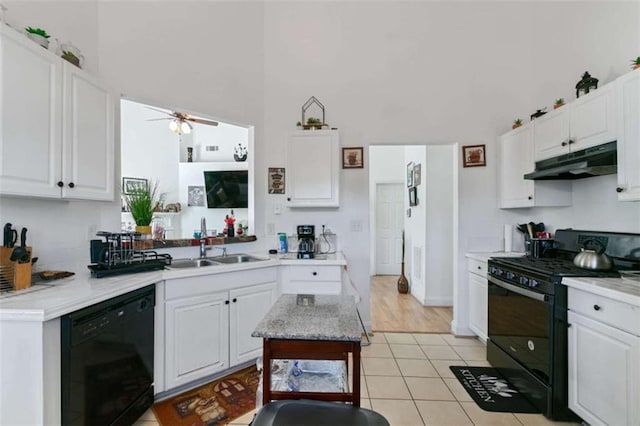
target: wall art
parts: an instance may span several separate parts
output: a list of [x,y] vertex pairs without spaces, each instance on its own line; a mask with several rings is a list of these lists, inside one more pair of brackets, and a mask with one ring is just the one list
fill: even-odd
[[268,168],[268,194],[285,194],[285,168]]
[[486,166],[485,145],[476,145],[464,146],[462,147],[463,159],[463,167],[482,167]]

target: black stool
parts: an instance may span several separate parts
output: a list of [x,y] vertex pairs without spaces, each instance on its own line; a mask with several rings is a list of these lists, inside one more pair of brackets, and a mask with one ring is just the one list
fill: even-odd
[[381,415],[368,409],[355,407],[351,405],[331,402],[308,400],[282,400],[269,403],[261,408],[249,426],[336,426],[340,425],[359,426],[389,426],[389,422]]

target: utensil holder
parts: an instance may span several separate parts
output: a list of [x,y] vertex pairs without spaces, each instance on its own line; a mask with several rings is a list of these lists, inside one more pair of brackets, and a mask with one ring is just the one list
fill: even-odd
[[[9,260],[14,249],[15,248],[0,247],[0,283],[9,284],[15,290],[20,290],[28,288],[31,286],[31,277],[32,265],[31,261],[24,263],[20,263]],[[27,245],[26,250],[30,253],[32,252],[32,248]]]

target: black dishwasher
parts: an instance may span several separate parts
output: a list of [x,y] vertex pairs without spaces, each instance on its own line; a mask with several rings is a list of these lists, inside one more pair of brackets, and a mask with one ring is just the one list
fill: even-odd
[[154,314],[155,298],[155,286],[151,285],[66,315],[61,318],[61,385],[62,425],[121,425],[134,423],[153,403]]

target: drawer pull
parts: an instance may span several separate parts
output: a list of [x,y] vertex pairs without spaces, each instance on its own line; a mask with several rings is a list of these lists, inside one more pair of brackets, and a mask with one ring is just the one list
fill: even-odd
[[598,311],[602,308],[598,305],[595,305],[593,306],[594,310]]
[[233,298],[232,302],[233,300],[233,303],[235,303],[237,302],[237,298]]
[[478,266],[477,269],[480,270],[482,269],[481,266]]
[[313,271],[315,272],[312,272],[312,275],[315,276],[317,275],[317,272]]

